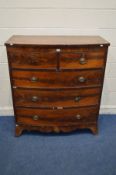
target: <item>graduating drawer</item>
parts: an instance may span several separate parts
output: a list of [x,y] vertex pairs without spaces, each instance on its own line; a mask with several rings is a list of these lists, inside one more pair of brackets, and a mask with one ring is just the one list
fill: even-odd
[[51,69],[49,68],[56,69],[57,63],[56,54],[56,50],[54,49],[47,49],[36,47],[24,47],[18,46],[16,47],[8,47],[9,63],[10,61],[11,67],[11,68],[15,68],[28,69],[40,69],[44,68]]
[[62,106],[63,107],[73,107],[84,106],[95,105],[99,103],[100,93],[100,88],[90,88],[92,89],[87,89],[69,90],[56,90],[52,91],[46,90],[37,90],[19,89],[15,89],[14,92],[15,106],[33,107],[37,107],[41,108],[42,107],[47,108],[45,107],[49,108]]
[[98,107],[85,107],[87,108],[70,109],[52,110],[33,109],[17,108],[16,109],[16,117],[17,123],[21,123],[26,125],[26,124],[36,125],[43,124],[41,123],[46,122],[52,125],[53,122],[62,122],[63,125],[63,122],[73,122],[77,123],[82,122],[96,122],[97,119]]
[[103,77],[103,70],[89,70],[77,71],[67,72],[69,71],[61,72],[63,71],[59,72],[54,71],[50,72],[29,71],[23,71],[15,70],[17,71],[12,71],[13,83],[14,86],[24,87],[47,88],[61,88],[65,87],[69,88],[74,87],[80,88],[78,87],[88,87],[86,86],[92,87],[101,85]]
[[96,68],[100,68],[104,67],[105,50],[91,50],[93,49],[86,51],[75,51],[75,52],[73,51],[61,52],[60,57],[60,68],[63,69],[85,69]]
[[24,130],[29,130],[27,131],[35,130],[43,132],[67,132],[85,128],[90,129],[95,134],[97,134],[98,128],[98,119],[100,103],[104,77],[105,65],[107,57],[107,53],[108,47],[111,44],[99,36],[28,36],[14,35],[5,43],[7,51],[11,84],[12,88],[13,102],[16,126],[15,129],[16,136],[20,136]]

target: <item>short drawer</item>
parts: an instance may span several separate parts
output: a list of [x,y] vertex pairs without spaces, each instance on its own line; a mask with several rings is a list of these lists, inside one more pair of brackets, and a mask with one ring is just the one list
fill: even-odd
[[37,107],[41,108],[42,107],[46,108],[59,107],[72,107],[85,106],[94,105],[98,105],[100,96],[100,88],[90,88],[92,89],[87,89],[69,90],[56,90],[52,91],[48,90],[38,90],[18,89],[14,89],[14,94],[15,106],[33,107]]
[[13,83],[14,86],[25,87],[45,88],[58,88],[69,87],[67,88],[74,87],[81,87],[94,86],[101,85],[103,77],[103,70],[92,70],[74,71],[70,72],[66,71],[65,72],[61,71],[59,72],[51,71],[53,72],[31,71],[23,71],[15,70],[17,71],[12,71]]
[[60,59],[60,68],[63,69],[85,69],[96,68],[100,68],[104,67],[104,65],[105,51],[103,50],[93,51],[95,50],[91,50],[87,51],[82,51],[78,52],[80,51],[74,52],[75,51],[65,52],[61,52]]
[[9,47],[8,49],[9,61],[11,65],[11,68],[15,68],[28,69],[38,69],[47,68],[47,69],[51,68],[56,69],[57,63],[56,55],[56,51],[55,49],[51,49],[35,47],[24,47],[19,46],[15,47]]
[[17,123],[27,124],[32,125],[38,125],[42,123],[43,122],[51,123],[52,126],[52,122],[73,122],[77,123],[82,122],[96,122],[97,118],[98,111],[98,107],[87,107],[85,108],[71,109],[53,110],[47,110],[37,109],[33,109],[17,108],[16,111],[16,117]]

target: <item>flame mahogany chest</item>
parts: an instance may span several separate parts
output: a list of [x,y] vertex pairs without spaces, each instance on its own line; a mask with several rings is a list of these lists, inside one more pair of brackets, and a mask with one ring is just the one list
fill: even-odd
[[103,85],[108,46],[111,44],[99,36],[23,36],[19,35],[19,36],[14,35],[5,43],[7,51],[9,67],[9,71],[11,84],[13,102],[16,128],[15,132],[16,136],[20,136],[24,130],[30,131],[34,130],[42,132],[70,132],[78,129],[82,129],[86,128],[91,130],[96,135],[98,131],[98,118]]

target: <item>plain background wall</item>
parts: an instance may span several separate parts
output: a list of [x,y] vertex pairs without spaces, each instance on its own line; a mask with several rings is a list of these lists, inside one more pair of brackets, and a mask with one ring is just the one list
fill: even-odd
[[105,81],[102,98],[101,108],[100,113],[116,113],[116,52],[116,0],[70,0],[0,0],[0,115],[12,115],[13,113],[10,87],[8,71],[7,58],[4,43],[10,36],[14,34],[44,35],[100,35],[112,43],[109,49],[108,59],[105,77]]

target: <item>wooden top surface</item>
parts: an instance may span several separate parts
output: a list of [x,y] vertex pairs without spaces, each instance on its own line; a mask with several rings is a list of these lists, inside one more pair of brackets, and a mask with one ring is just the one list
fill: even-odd
[[14,35],[4,44],[7,45],[102,45],[100,44],[106,45],[110,45],[110,43],[101,37],[99,36],[33,36],[29,35],[31,36],[24,35],[26,36],[22,35]]

